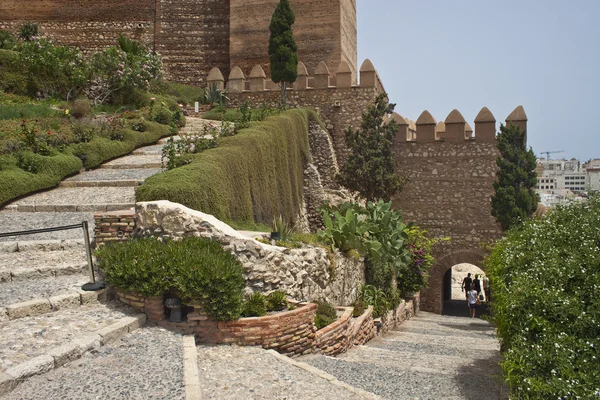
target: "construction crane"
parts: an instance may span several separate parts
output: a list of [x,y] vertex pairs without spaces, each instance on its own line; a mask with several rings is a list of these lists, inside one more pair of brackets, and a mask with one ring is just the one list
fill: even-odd
[[549,160],[549,155],[555,153],[564,153],[564,151],[548,151],[544,152],[540,152],[541,155],[546,154],[546,160]]

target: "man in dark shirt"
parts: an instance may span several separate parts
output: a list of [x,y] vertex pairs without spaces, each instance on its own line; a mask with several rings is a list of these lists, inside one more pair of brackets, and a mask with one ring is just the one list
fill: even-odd
[[468,299],[468,293],[471,288],[472,281],[471,274],[472,273],[468,273],[467,277],[465,277],[462,283],[461,290],[461,291],[465,292],[466,296],[466,299]]

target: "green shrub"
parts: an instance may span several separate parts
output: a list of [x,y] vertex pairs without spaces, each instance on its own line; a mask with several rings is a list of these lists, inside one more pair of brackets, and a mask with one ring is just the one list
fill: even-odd
[[152,120],[163,125],[170,125],[173,121],[173,113],[165,106],[161,104],[154,106],[151,116]]
[[30,120],[38,118],[42,118],[55,116],[60,113],[47,105],[37,104],[17,104],[15,105],[0,105],[0,120],[21,119]]
[[265,302],[266,302],[265,296],[259,292],[254,292],[248,297],[244,303],[243,307],[242,316],[245,317],[257,317],[264,316],[267,310]]
[[212,215],[224,221],[235,221],[270,223],[275,215],[281,215],[286,219],[290,220],[298,214],[303,196],[303,168],[309,157],[308,142],[309,118],[315,118],[314,112],[303,110],[292,110],[241,131],[237,136],[219,139],[219,147],[204,152],[194,157],[192,163],[149,178],[140,186],[136,188],[136,199],[140,201],[169,200]]
[[335,321],[336,321],[337,317],[337,312],[335,308],[330,304],[325,302],[321,302],[317,301],[316,303],[318,307],[314,321],[316,328],[320,329],[330,324]]
[[502,365],[514,399],[589,399],[598,398],[600,386],[600,358],[598,352],[600,345],[600,303],[598,295],[600,282],[600,198],[594,196],[587,202],[575,202],[554,208],[541,219],[530,220],[507,232],[505,237],[496,244],[486,262],[492,293],[493,318],[505,349]]
[[353,304],[353,317],[360,317],[365,311],[367,307],[364,302],[360,299],[357,299]]
[[286,293],[278,290],[270,293],[266,298],[266,307],[268,311],[281,311],[287,308],[288,302]]
[[241,264],[232,254],[224,250],[219,243],[207,239],[191,237],[176,241],[163,242],[153,238],[144,238],[118,243],[109,243],[95,251],[98,262],[98,267],[104,271],[107,282],[114,286],[145,296],[159,296],[168,290],[174,289],[185,304],[199,304],[204,311],[218,320],[234,320],[239,318],[242,308],[244,280]]
[[93,112],[92,107],[90,103],[87,99],[77,99],[70,105],[69,109],[70,115],[75,118],[79,119],[90,116]]
[[26,41],[30,41],[35,37],[39,36],[39,28],[37,23],[24,23],[19,29],[19,38],[22,39]]
[[16,40],[14,36],[9,32],[5,30],[0,30],[0,49],[12,50],[15,46],[16,44]]
[[392,306],[385,291],[372,285],[362,285],[359,294],[358,299],[364,304],[373,306],[373,317],[377,318],[383,316]]

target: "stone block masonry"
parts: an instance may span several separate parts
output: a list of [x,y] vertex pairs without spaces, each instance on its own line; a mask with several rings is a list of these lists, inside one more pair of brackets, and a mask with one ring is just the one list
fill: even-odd
[[96,245],[97,246],[107,242],[116,241],[126,241],[132,238],[135,227],[135,212],[132,210],[125,210],[123,211],[119,211],[100,213],[95,214],[95,226],[94,230]]

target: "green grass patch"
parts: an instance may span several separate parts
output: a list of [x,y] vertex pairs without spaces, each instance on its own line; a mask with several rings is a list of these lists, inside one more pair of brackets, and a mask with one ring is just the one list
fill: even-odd
[[314,112],[307,110],[291,110],[242,130],[238,135],[221,139],[219,147],[195,155],[191,164],[151,177],[141,186],[136,189],[136,197],[138,201],[169,200],[212,215],[224,221],[235,221],[252,224],[257,223],[270,224],[274,216],[282,215],[288,222],[298,214],[303,194],[303,171],[309,156],[308,131],[310,118],[318,118]]
[[51,117],[56,116],[63,113],[61,111],[54,109],[47,105],[43,104],[14,104],[4,105],[0,105],[0,120],[23,119],[29,120],[31,119]]
[[226,108],[216,107],[211,110],[203,114],[202,118],[211,120],[215,120],[219,121],[221,120],[231,122],[235,122],[240,120],[242,116],[241,112],[236,108]]

